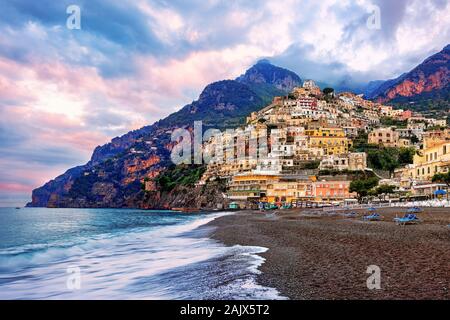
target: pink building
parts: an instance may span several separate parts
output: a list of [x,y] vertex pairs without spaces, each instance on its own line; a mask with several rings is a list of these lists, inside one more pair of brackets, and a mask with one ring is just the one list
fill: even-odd
[[401,117],[402,120],[406,120],[410,119],[413,115],[412,111],[410,110],[406,110],[402,112]]

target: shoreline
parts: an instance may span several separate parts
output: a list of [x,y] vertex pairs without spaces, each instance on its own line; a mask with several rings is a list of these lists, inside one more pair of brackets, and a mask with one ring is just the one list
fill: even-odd
[[[220,217],[210,222],[205,226],[213,226],[212,238],[228,246],[238,245],[265,247],[269,250],[259,255],[266,260],[258,269],[262,272],[257,278],[258,284],[277,289],[281,295],[293,300],[352,299],[450,299],[450,230],[447,226],[450,222],[450,213],[448,208],[424,208],[424,212],[418,215],[423,221],[420,225],[398,226],[392,220],[397,215],[403,215],[407,208],[384,208],[376,210],[386,218],[382,222],[363,222],[361,216],[366,210],[353,210],[361,215],[357,218],[349,218],[340,213],[335,214],[323,212],[319,214],[310,209],[271,212],[239,211],[233,214]],[[381,290],[368,290],[366,283],[369,276],[366,272],[369,265],[378,265],[381,270]]]

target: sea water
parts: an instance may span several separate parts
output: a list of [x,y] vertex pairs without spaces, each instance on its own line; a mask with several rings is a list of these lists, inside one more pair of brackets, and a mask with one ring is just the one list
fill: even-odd
[[258,268],[265,260],[258,255],[267,249],[260,247],[238,246],[228,247],[208,237],[211,231],[205,224],[219,217],[231,213],[184,214],[167,211],[150,211],[127,209],[90,209],[0,208],[0,299],[282,299],[277,290],[259,285],[256,280]]

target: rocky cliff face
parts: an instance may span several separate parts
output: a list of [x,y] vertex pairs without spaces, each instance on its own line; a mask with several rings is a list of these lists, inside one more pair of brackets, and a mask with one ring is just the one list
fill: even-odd
[[39,207],[127,207],[160,208],[183,206],[205,207],[211,201],[220,202],[221,192],[206,188],[190,188],[182,186],[170,191],[157,190],[151,193],[143,191],[144,180],[156,178],[171,166],[170,155],[173,145],[170,139],[172,130],[176,128],[192,128],[194,121],[202,120],[205,128],[210,127],[221,129],[241,125],[248,114],[261,108],[270,102],[274,96],[288,93],[292,88],[301,84],[300,78],[294,73],[264,62],[263,66],[259,63],[251,68],[242,76],[235,80],[220,81],[207,86],[198,99],[170,116],[151,125],[115,138],[109,143],[95,149],[88,164],[71,169],[32,192],[32,201],[26,206]]
[[257,64],[250,69],[243,75],[236,79],[239,82],[246,84],[268,84],[273,86],[279,90],[286,92],[290,92],[293,88],[301,83],[301,80],[299,76],[293,72],[283,68],[275,67],[267,60],[260,60]]
[[390,101],[400,101],[404,100],[413,101],[434,96],[438,97],[442,97],[450,92],[450,45],[445,47],[442,51],[430,57],[414,69],[396,79],[386,81],[368,95],[368,98],[374,99],[383,103]]
[[213,182],[206,185],[193,187],[179,186],[170,191],[165,191],[159,190],[150,192],[146,192],[136,204],[139,208],[148,209],[166,209],[186,207],[187,208],[199,208],[208,209],[227,208],[228,202],[223,196],[226,191],[226,187],[224,183],[217,182]]

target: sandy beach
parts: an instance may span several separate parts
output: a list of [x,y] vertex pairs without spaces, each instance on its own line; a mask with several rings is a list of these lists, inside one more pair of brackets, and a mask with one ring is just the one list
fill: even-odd
[[[450,299],[450,227],[450,208],[428,208],[418,216],[423,222],[418,225],[398,226],[393,222],[393,218],[406,212],[406,208],[387,208],[378,210],[384,217],[384,221],[376,222],[362,222],[361,215],[367,211],[358,210],[359,216],[355,218],[349,218],[344,215],[344,211],[333,213],[314,213],[312,209],[270,212],[245,211],[219,218],[209,224],[215,227],[212,237],[228,245],[247,245],[268,247],[268,251],[262,255],[267,261],[259,268],[262,272],[258,279],[259,284],[277,288],[283,296],[293,299]],[[366,281],[369,276],[366,272],[369,265],[378,265],[381,269],[381,290],[371,290],[367,288]]]

